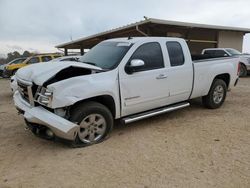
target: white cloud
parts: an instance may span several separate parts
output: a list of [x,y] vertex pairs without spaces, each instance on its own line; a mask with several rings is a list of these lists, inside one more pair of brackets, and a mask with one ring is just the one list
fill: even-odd
[[[41,53],[52,52],[60,52],[53,46],[55,45],[46,42],[38,41],[15,41],[10,40],[6,41],[1,41],[1,51],[2,57],[4,53],[5,55],[10,52],[15,51],[19,51],[17,52],[22,53],[26,50],[27,50],[31,52]],[[12,45],[9,45],[10,44]]]
[[[65,0],[43,0],[43,2],[36,0],[27,0],[23,1],[17,0],[0,0],[0,42],[1,44],[0,53],[5,53],[16,48],[10,48],[10,46],[19,46],[24,50],[32,48],[42,51],[55,51],[54,46],[61,43],[69,41],[71,37],[75,39],[125,25],[140,20],[145,16],[162,19],[182,21],[187,22],[195,22],[207,24],[224,25],[239,27],[250,27],[250,13],[249,9],[250,5],[250,0],[202,0],[177,0],[173,1],[167,0],[129,0],[125,1],[117,0],[107,0],[103,1],[93,0],[73,0],[69,1]],[[250,51],[250,37],[247,35],[244,40],[244,51]]]

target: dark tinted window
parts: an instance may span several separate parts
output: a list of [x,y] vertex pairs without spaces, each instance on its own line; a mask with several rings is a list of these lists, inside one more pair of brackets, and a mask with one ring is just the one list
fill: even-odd
[[26,63],[31,64],[38,63],[39,62],[39,58],[38,57],[34,57],[32,58]]
[[228,56],[228,54],[223,50],[216,50],[215,52],[215,56],[221,57],[222,56]]
[[178,66],[183,65],[185,60],[184,57],[183,51],[181,45],[177,42],[168,42],[166,43],[169,56],[170,60],[171,67],[172,66]]
[[15,60],[9,63],[10,64],[17,64],[21,63],[26,59],[18,59],[16,60]]
[[221,57],[228,56],[228,54],[223,50],[206,50],[204,53],[204,54],[213,56],[214,57]]
[[204,53],[204,54],[214,56],[215,55],[215,51],[213,50],[206,50]]
[[46,62],[51,60],[53,58],[50,56],[42,56],[42,62]]
[[130,59],[130,61],[129,62],[134,59],[139,59],[144,61],[145,65],[145,66],[138,68],[137,71],[151,70],[154,69],[162,68],[164,67],[164,63],[162,53],[162,51],[159,43],[153,42],[151,43],[147,43],[140,46],[134,53]]

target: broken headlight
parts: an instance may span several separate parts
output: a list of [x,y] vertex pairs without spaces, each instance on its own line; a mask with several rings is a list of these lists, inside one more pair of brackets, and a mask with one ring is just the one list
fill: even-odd
[[37,102],[42,105],[44,105],[48,107],[51,107],[52,98],[53,96],[53,92],[47,88],[43,87],[42,87],[38,89],[36,95],[36,102]]

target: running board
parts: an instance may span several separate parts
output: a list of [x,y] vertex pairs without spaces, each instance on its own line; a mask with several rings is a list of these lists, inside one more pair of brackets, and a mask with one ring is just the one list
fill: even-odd
[[190,106],[190,103],[186,102],[181,102],[183,103],[177,103],[179,104],[172,105],[158,109],[146,112],[141,113],[136,115],[130,116],[122,119],[122,122],[126,124],[141,120],[147,118],[157,115],[158,115],[169,112],[184,108]]

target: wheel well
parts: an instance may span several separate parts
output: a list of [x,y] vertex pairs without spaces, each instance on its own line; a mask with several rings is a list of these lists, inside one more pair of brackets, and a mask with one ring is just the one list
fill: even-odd
[[80,104],[81,104],[87,101],[94,101],[104,105],[105,106],[109,109],[115,119],[116,113],[115,102],[112,96],[108,95],[101,95],[103,96],[98,96],[86,99],[79,101],[72,106],[70,111]]
[[214,79],[215,80],[216,79],[220,79],[224,81],[226,84],[228,88],[230,81],[230,75],[226,73],[225,74],[221,74],[216,76]]
[[239,61],[240,66],[244,66],[246,69],[246,65],[244,63],[240,62]]

